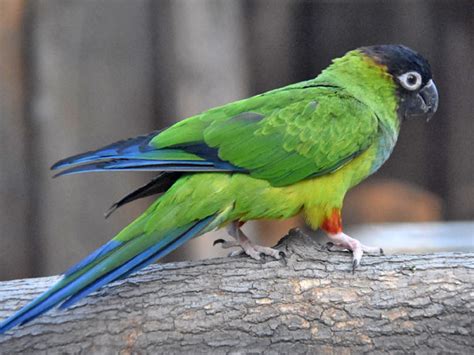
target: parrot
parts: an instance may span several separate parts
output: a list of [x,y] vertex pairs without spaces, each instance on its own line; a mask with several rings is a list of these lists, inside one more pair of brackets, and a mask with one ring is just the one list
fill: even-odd
[[104,245],[65,272],[54,285],[0,324],[0,333],[28,322],[55,307],[64,310],[106,284],[126,277],[163,257],[191,239],[225,226],[232,240],[216,240],[223,248],[238,247],[236,254],[244,254],[258,260],[265,256],[276,259],[285,258],[284,254],[276,249],[258,245],[250,240],[240,227],[248,221],[262,219],[285,219],[301,214],[310,228],[323,230],[335,248],[352,252],[352,271],[359,266],[363,253],[383,253],[379,247],[367,246],[343,232],[341,210],[347,191],[378,170],[391,154],[396,143],[402,122],[419,118],[429,120],[438,109],[438,94],[428,61],[420,54],[403,45],[388,44],[359,47],[336,59],[316,77],[211,109],[178,122],[165,129],[115,143],[61,160],[52,166],[59,176],[87,172],[124,171],[154,171],[157,175],[150,182],[127,195],[113,205],[109,213],[129,202],[146,196],[157,195],[156,200],[135,220]]

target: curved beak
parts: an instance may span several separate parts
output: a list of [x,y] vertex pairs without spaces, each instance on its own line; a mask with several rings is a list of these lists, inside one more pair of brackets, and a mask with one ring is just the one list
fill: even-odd
[[405,117],[414,118],[425,118],[428,122],[437,110],[438,106],[438,92],[434,83],[431,79],[416,95],[416,97],[408,101],[406,106]]
[[422,90],[420,90],[419,94],[424,104],[422,108],[423,109],[428,122],[437,110],[439,97],[438,92],[436,86],[431,79],[425,86]]

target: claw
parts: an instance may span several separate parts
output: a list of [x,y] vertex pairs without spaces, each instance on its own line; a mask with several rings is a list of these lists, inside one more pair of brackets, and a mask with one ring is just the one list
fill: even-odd
[[332,242],[327,242],[326,245],[327,250],[329,250],[329,251],[334,247],[334,243]]
[[218,244],[224,244],[226,241],[223,239],[218,239],[213,242],[213,246],[216,246]]
[[355,270],[359,265],[360,264],[358,260],[356,259],[354,259],[352,263],[352,274],[356,273],[355,272]]
[[222,249],[227,249],[235,247],[240,247],[240,245],[235,241],[229,241],[222,239],[216,239],[218,240],[214,241],[213,246],[216,246],[218,243]]

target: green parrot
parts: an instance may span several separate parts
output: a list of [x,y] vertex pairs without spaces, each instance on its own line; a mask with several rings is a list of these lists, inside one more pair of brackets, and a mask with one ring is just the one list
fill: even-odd
[[114,143],[102,148],[59,161],[51,169],[64,169],[58,175],[97,171],[158,171],[159,175],[150,182],[131,193],[113,205],[111,211],[137,198],[157,194],[158,198],[145,212],[110,241],[64,273],[63,277],[47,291],[0,324],[0,333],[27,322],[54,307],[66,308],[107,283],[123,278],[159,259],[191,239],[226,225],[233,241],[218,240],[224,248],[238,246],[242,252],[257,260],[264,254],[278,259],[285,255],[272,248],[259,246],[250,241],[240,228],[246,221],[258,219],[283,219],[302,214],[310,227],[323,229],[335,246],[353,252],[353,269],[358,266],[364,252],[381,252],[380,248],[367,246],[343,233],[341,214],[344,196],[348,190],[376,171],[389,157],[396,143],[401,123],[410,118],[429,118],[437,111],[438,95],[429,64],[421,55],[402,45],[379,45],[358,48],[337,59],[315,78],[211,109],[177,123],[164,130]]

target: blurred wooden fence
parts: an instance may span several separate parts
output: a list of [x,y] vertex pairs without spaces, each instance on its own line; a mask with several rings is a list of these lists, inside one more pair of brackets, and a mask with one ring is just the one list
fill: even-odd
[[[104,242],[143,210],[146,201],[128,206],[105,222],[101,216],[109,204],[150,176],[132,173],[84,175],[52,180],[48,167],[58,159],[123,138],[147,132],[208,108],[293,82],[314,77],[335,57],[362,45],[381,43],[405,43],[430,58],[441,95],[439,112],[432,122],[406,122],[393,157],[377,175],[408,182],[441,198],[447,219],[466,219],[474,217],[473,110],[472,95],[474,91],[472,76],[473,40],[473,1],[308,1],[128,0],[50,0],[44,1],[0,0],[0,266],[0,279],[57,273]],[[364,199],[355,199],[347,213],[349,221],[364,221],[359,212]],[[416,202],[401,204],[400,209],[406,211]],[[381,190],[373,190],[371,196],[378,196]]]

